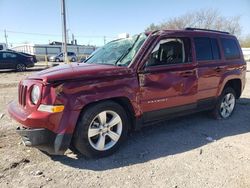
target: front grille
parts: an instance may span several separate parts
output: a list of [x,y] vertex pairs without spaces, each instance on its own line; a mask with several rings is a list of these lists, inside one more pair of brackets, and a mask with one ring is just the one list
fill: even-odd
[[26,104],[26,98],[27,90],[27,86],[25,86],[21,84],[19,84],[18,95],[19,104],[24,107]]

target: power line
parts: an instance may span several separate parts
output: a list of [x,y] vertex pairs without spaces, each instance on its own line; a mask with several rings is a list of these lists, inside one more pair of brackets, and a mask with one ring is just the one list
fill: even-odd
[[11,33],[22,34],[33,35],[48,36],[60,36],[62,35],[56,34],[52,34],[38,33],[23,32],[18,31],[6,30],[5,29],[6,32]]

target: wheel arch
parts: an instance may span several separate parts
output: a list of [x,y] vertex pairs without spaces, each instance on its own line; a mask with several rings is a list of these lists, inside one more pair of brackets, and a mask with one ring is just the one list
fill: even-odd
[[236,94],[236,98],[239,99],[241,95],[242,91],[242,82],[240,78],[236,78],[228,80],[227,79],[226,83],[225,83],[223,88],[220,93],[221,94],[224,89],[228,87],[231,87],[233,90],[234,88],[234,90]]
[[135,129],[136,123],[136,115],[135,110],[132,104],[132,103],[129,98],[125,97],[113,97],[111,98],[104,99],[102,100],[94,101],[90,102],[82,107],[81,111],[78,118],[79,119],[81,114],[83,114],[86,110],[92,106],[103,102],[110,101],[114,102],[120,105],[125,111],[129,119],[129,130],[131,130]]

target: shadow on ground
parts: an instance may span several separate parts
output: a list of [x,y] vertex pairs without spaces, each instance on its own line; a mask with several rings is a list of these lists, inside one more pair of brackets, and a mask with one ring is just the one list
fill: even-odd
[[195,114],[168,121],[163,123],[144,128],[138,132],[134,132],[129,136],[128,140],[121,148],[118,152],[109,157],[100,159],[87,159],[83,157],[73,158],[66,156],[53,156],[52,159],[61,163],[75,168],[84,169],[89,169],[97,171],[100,171],[117,168],[130,165],[138,164],[163,157],[169,156],[195,149],[210,143],[207,137],[212,137],[215,141],[225,137],[247,133],[250,131],[250,99],[244,98],[239,100],[235,111],[232,117],[227,120],[215,120],[210,117],[207,112]]

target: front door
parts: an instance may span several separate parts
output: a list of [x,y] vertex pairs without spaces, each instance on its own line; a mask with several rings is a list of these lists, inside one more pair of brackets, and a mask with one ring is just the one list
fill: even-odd
[[4,53],[0,52],[0,69],[4,69],[4,63],[2,55]]
[[5,69],[14,69],[16,68],[17,60],[17,55],[13,53],[9,52],[2,52],[1,55],[1,61],[0,59],[2,66],[2,68]]
[[189,38],[167,38],[160,40],[151,53],[149,58],[143,69],[139,74],[139,78],[141,93],[141,105],[144,117],[144,121],[151,121],[158,120],[165,117],[170,114],[174,114],[185,111],[188,111],[196,108],[197,102],[196,98],[197,90],[197,70],[196,65],[192,61],[192,52],[191,43]]

